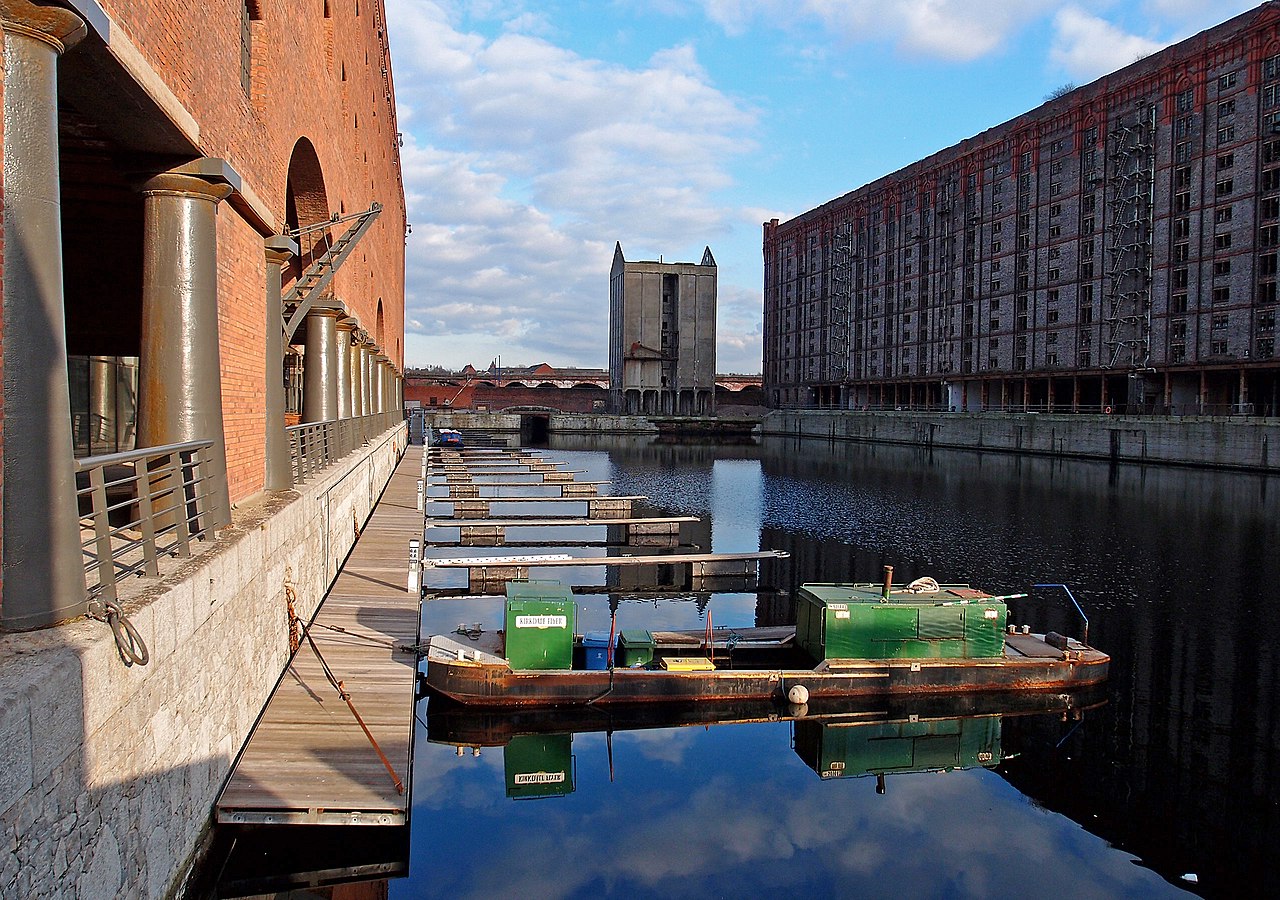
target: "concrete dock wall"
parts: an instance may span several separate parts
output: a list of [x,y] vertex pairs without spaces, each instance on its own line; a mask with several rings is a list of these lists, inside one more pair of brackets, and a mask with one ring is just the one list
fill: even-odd
[[1139,416],[983,413],[930,413],[906,411],[859,412],[806,410],[770,412],[761,426],[764,435],[786,435],[848,441],[986,450],[1052,456],[1101,459],[1123,462],[1172,464],[1280,473],[1280,420],[1238,417],[1181,417],[1165,419]]
[[[644,416],[632,416],[593,414],[552,413],[527,413],[527,415],[548,417],[548,430],[552,433],[589,433],[612,434],[620,433],[657,434],[657,427]],[[435,428],[454,428],[463,432],[464,438],[468,430],[487,432],[493,434],[519,434],[522,417],[518,414],[468,413],[440,413],[428,414],[427,421]]]
[[236,508],[232,524],[202,553],[155,580],[140,579],[122,587],[122,606],[151,649],[149,665],[126,668],[118,655],[110,629],[100,621],[82,620],[40,632],[0,636],[0,867],[0,897],[160,898],[171,894],[187,875],[222,783],[288,658],[286,585],[296,597],[296,614],[309,621],[396,466],[406,442],[403,424],[324,471],[296,491],[265,496]]

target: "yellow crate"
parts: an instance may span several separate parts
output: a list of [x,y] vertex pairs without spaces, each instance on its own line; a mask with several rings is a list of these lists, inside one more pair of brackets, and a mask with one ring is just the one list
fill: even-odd
[[709,659],[698,657],[696,658],[664,658],[661,662],[663,668],[669,671],[689,672],[714,671],[715,666]]

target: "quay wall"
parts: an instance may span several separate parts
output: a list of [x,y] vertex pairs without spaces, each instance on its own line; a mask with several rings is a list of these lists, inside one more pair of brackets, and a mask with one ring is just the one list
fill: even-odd
[[[551,412],[547,413],[525,413],[526,416],[547,417],[549,433],[630,433],[656,435],[658,428],[644,416],[633,416],[598,414],[571,414]],[[522,415],[515,413],[487,413],[459,412],[455,413],[428,413],[426,422],[435,428],[454,428],[463,432],[464,438],[469,430],[501,434],[520,433]]]
[[286,663],[288,655],[287,585],[295,596],[295,612],[306,621],[311,618],[404,452],[407,431],[403,423],[291,491],[258,496],[236,507],[232,525],[204,550],[157,579],[138,579],[121,603],[151,651],[149,665],[125,667],[106,623],[83,619],[44,631],[0,636],[0,829],[0,897],[161,898],[179,892],[207,832],[216,795]]
[[1037,455],[1099,459],[1121,462],[1167,464],[1280,473],[1280,420],[1208,416],[1167,418],[1103,415],[920,412],[888,411],[787,410],[770,412],[764,419],[761,432],[766,435],[806,437],[832,440],[986,450]]

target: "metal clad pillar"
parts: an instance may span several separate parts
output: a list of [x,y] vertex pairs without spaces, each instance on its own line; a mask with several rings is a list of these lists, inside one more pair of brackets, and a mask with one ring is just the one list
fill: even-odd
[[84,22],[70,11],[14,0],[0,1],[0,26],[4,30],[3,275],[3,497],[3,604],[0,608],[0,629],[21,630],[45,627],[83,614],[87,607],[76,498],[64,314],[57,104],[57,58],[87,34]]
[[299,251],[295,241],[279,234],[265,240],[266,267],[265,420],[265,473],[264,485],[267,490],[288,490],[294,486],[291,456],[285,422],[284,355],[282,296],[282,268]]
[[365,415],[371,415],[376,412],[373,393],[374,389],[373,380],[374,376],[372,362],[374,354],[373,344],[367,342],[361,346],[362,388],[362,407]]
[[221,160],[205,159],[150,178],[142,187],[144,200],[143,272],[138,435],[139,448],[210,439],[213,445],[207,488],[211,527],[220,528],[231,522],[220,379],[216,216],[218,204],[232,193],[239,177]]
[[350,318],[337,321],[337,343],[335,356],[337,387],[337,418],[344,419],[350,418],[357,414],[353,410],[351,355],[352,337],[356,326]]
[[321,422],[338,419],[337,344],[337,319],[340,313],[333,309],[312,309],[307,315],[304,325],[306,329],[304,365],[304,386],[302,419],[306,422]]
[[363,396],[364,375],[363,371],[360,332],[358,331],[352,335],[352,342],[348,352],[351,383],[352,416],[357,417],[365,415]]

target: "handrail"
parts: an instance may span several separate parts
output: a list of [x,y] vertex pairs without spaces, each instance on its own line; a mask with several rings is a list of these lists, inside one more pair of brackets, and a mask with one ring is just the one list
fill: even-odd
[[1082,642],[1088,646],[1089,619],[1067,585],[1054,583],[1056,584],[1034,584],[1033,588],[1060,588],[1064,590],[1079,614],[1083,621],[1084,625]]
[[91,600],[117,601],[119,581],[130,575],[158,577],[160,556],[190,557],[192,541],[213,537],[210,502],[217,494],[206,490],[204,485],[216,476],[212,466],[212,440],[192,441],[84,458],[75,461],[86,588]]
[[291,461],[295,482],[301,482],[345,456],[403,420],[403,410],[394,409],[384,412],[363,416],[294,425],[286,429],[290,449]]

